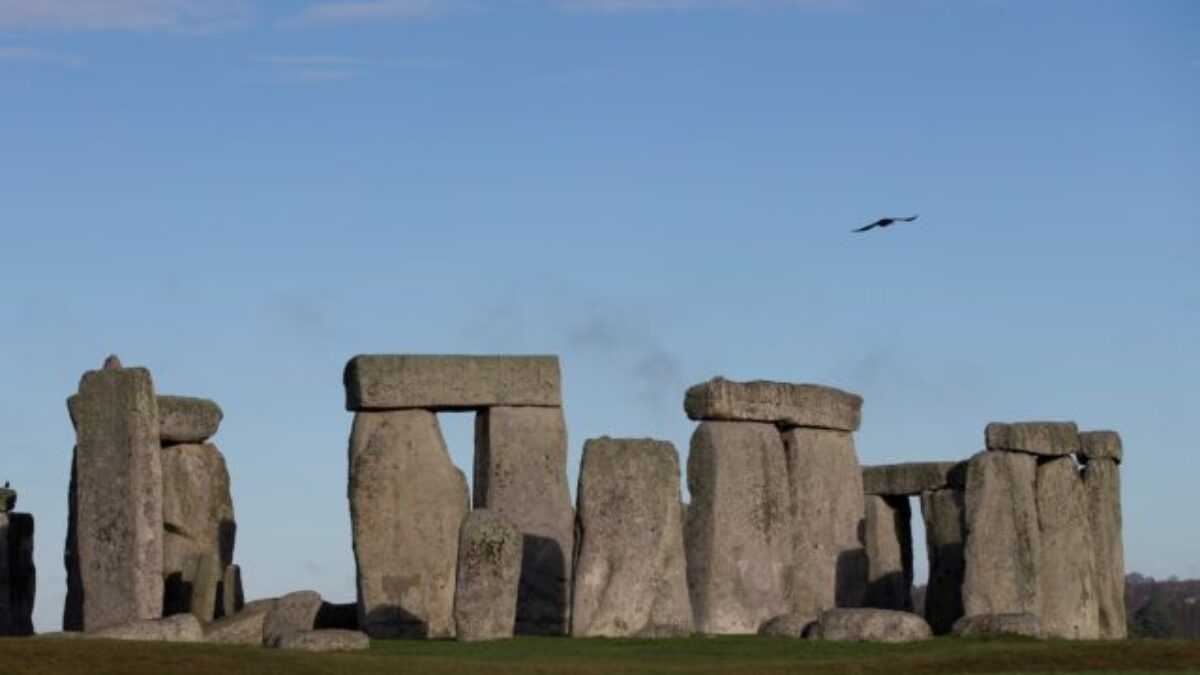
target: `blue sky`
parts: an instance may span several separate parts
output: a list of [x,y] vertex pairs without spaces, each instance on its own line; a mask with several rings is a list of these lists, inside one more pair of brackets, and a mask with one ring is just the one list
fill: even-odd
[[[252,598],[312,587],[342,602],[354,597],[345,473],[350,416],[342,409],[341,367],[356,352],[560,353],[574,473],[584,439],[602,434],[665,437],[684,454],[692,425],[681,412],[684,388],[715,375],[826,383],[858,392],[867,399],[857,445],[863,463],[967,457],[981,447],[984,424],[991,420],[1075,419],[1085,428],[1116,428],[1125,438],[1124,491],[1128,568],[1156,576],[1200,576],[1194,437],[1200,370],[1200,5],[1190,2],[969,0],[410,0],[319,3],[240,0],[0,0],[0,471],[37,519],[38,626],[57,627],[65,585],[61,561],[72,431],[64,403],[83,373],[111,353],[152,370],[160,392],[215,397],[227,412],[217,443],[229,460],[239,524],[238,557]],[[470,468],[470,418],[444,420],[457,465]],[[880,216],[916,214],[917,223],[860,236],[848,230]]]

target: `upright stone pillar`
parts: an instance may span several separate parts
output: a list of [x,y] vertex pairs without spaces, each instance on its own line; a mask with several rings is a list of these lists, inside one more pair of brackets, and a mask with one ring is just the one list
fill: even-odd
[[1095,586],[1098,608],[1099,636],[1104,639],[1124,639],[1127,635],[1126,613],[1124,600],[1125,572],[1123,548],[1119,466],[1123,453],[1120,437],[1113,431],[1081,432],[1081,458],[1084,462],[1083,481],[1086,494],[1089,524],[1096,568]]
[[163,598],[162,479],[157,402],[149,372],[141,368],[122,368],[114,358],[102,370],[85,373],[78,393],[68,401],[77,436],[70,504],[67,563],[69,595],[64,620],[64,628],[91,630],[161,617]]
[[677,637],[690,635],[693,628],[693,615],[688,592],[680,501],[680,476],[678,456],[671,443],[646,439],[614,439],[606,437],[585,442],[578,491],[579,556],[576,564],[572,636],[639,637]]
[[965,494],[962,487],[940,489],[921,493],[921,508],[925,526],[927,554],[929,573],[925,599],[925,617],[935,635],[949,634],[955,622],[964,615],[963,588],[965,569],[964,547],[965,543]]
[[357,575],[360,628],[375,638],[416,637],[454,637],[453,609],[460,526],[469,506],[465,478],[451,463],[435,414],[422,410],[399,410],[383,412],[359,412],[355,417],[349,452],[349,494]]
[[1036,483],[1037,508],[1041,542],[1040,572],[1042,608],[1040,613],[1043,626],[1048,636],[1066,639],[1095,639],[1099,637],[1099,612],[1095,588],[1096,570],[1086,496],[1078,466],[1072,456],[1042,461],[1037,468]]
[[707,421],[700,424],[693,434],[686,473],[691,497],[685,534],[688,583],[697,632],[709,634],[754,634],[764,622],[789,610],[788,585],[793,557],[793,532],[785,455],[779,433],[773,425],[764,423]]
[[913,559],[910,498],[903,496],[890,496],[866,495],[865,500],[865,543],[868,566],[867,590],[865,604],[869,607],[912,612],[913,607],[912,589],[913,583]]
[[32,613],[36,589],[36,571],[33,558],[34,530],[34,520],[30,514],[12,512],[18,494],[13,490],[0,487],[0,636],[27,636],[33,634]]
[[523,542],[522,569],[518,594],[516,630],[519,634],[563,635],[569,627],[574,544],[574,514],[567,477],[567,433],[562,409],[558,407],[521,407],[495,406],[480,411],[476,417],[474,477],[474,507],[487,509],[510,519],[521,530]]

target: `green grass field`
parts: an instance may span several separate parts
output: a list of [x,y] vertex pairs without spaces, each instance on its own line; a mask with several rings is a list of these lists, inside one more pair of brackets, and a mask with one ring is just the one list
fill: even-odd
[[382,675],[437,674],[453,675],[530,673],[547,675],[787,673],[859,674],[937,673],[1200,672],[1200,642],[1163,641],[1067,642],[1008,639],[976,640],[944,639],[909,645],[840,644],[760,637],[696,638],[671,640],[577,640],[524,638],[505,642],[465,644],[450,642],[375,642],[369,652],[338,654],[300,654],[253,648],[50,639],[0,639],[0,675],[184,675],[206,673],[223,675],[326,674]]

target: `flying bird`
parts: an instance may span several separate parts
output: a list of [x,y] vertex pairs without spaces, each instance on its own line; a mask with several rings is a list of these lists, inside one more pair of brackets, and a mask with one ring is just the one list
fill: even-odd
[[882,218],[874,222],[860,228],[851,231],[859,234],[877,227],[885,228],[897,222],[911,222],[917,219],[919,214],[909,217],[892,217]]

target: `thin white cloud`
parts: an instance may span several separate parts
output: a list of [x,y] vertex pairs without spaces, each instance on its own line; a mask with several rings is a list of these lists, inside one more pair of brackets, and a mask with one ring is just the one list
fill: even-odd
[[69,67],[78,67],[84,65],[87,60],[76,55],[28,47],[12,47],[0,46],[0,64],[46,64]]
[[337,54],[276,54],[251,57],[248,61],[259,71],[262,80],[278,83],[302,83],[323,82],[358,79],[374,74],[383,69],[423,69],[448,65],[446,61],[428,58],[375,58]]
[[298,13],[284,20],[281,25],[292,26],[299,26],[365,22],[414,18],[430,16],[442,13],[460,4],[457,0],[355,0],[318,3],[305,7]]
[[249,0],[0,0],[0,28],[47,30],[164,30],[183,32],[216,32],[244,28],[252,23],[253,11]]

